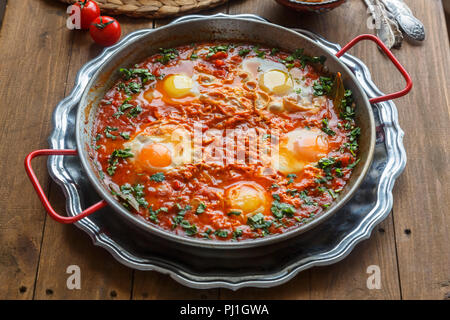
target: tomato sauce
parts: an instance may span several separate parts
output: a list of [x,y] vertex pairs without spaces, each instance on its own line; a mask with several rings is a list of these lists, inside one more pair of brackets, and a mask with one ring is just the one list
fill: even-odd
[[[99,105],[93,130],[93,153],[104,181],[112,193],[127,209],[165,230],[184,236],[227,241],[239,241],[278,234],[307,223],[325,211],[341,192],[358,162],[357,158],[359,129],[354,122],[354,104],[350,90],[338,91],[340,76],[327,74],[323,70],[324,58],[307,56],[301,49],[291,53],[252,44],[203,43],[165,49],[129,69],[120,69],[121,78],[106,94]],[[276,161],[267,161],[267,155],[257,153],[266,145],[278,147]],[[238,160],[226,157],[227,150],[242,157]]]

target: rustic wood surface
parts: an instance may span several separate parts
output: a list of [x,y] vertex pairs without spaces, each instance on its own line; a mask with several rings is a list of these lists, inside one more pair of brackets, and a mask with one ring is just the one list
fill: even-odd
[[[411,74],[415,83],[412,93],[396,101],[401,125],[405,132],[404,141],[408,156],[407,167],[394,188],[394,208],[388,218],[375,229],[370,239],[358,245],[348,257],[335,265],[307,270],[282,286],[270,289],[243,289],[236,292],[224,289],[196,290],[184,287],[168,277],[155,272],[142,272],[128,269],[116,261],[104,250],[94,246],[88,236],[73,226],[61,225],[47,217],[25,174],[22,163],[26,154],[35,149],[48,147],[46,140],[51,129],[51,114],[55,105],[71,90],[76,73],[84,63],[99,54],[101,49],[91,42],[87,33],[66,30],[65,6],[52,0],[8,0],[0,32],[0,141],[1,176],[0,193],[0,299],[208,299],[212,298],[263,299],[450,299],[449,208],[450,204],[448,164],[449,155],[450,55],[447,29],[441,0],[407,0],[415,14],[425,23],[428,38],[422,46],[414,46],[406,43],[395,54]],[[331,41],[343,44],[359,34],[368,32],[366,10],[361,0],[351,0],[332,12],[319,16],[313,14],[301,15],[287,10],[270,0],[231,0],[226,4],[204,13],[255,13],[283,26],[304,28],[323,34]],[[403,87],[403,81],[372,43],[361,43],[351,53],[361,57],[371,69],[373,79],[383,91],[390,92]],[[37,159],[32,163],[56,210],[64,211],[64,198],[60,189],[48,176],[44,159]],[[150,20],[119,17],[124,34],[143,27],[157,27],[171,20]],[[74,264],[80,266],[82,275],[82,290],[69,290],[66,286],[66,267]],[[381,272],[381,290],[369,290],[366,285],[368,265],[379,265]],[[3,5],[6,0],[0,0],[0,22]]]

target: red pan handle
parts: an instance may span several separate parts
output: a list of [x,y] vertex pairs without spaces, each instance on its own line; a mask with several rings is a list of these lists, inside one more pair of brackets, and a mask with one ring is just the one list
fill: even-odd
[[403,90],[390,94],[370,99],[369,102],[373,104],[401,97],[407,94],[411,90],[413,83],[411,78],[409,74],[392,53],[379,38],[373,35],[369,34],[363,34],[353,39],[338,52],[337,51],[336,55],[339,59],[343,55],[357,43],[363,40],[370,40],[376,43],[381,49],[388,57],[404,77],[406,81],[406,86]]
[[25,161],[25,168],[28,175],[34,188],[44,207],[50,216],[55,220],[59,222],[67,224],[75,222],[85,217],[106,206],[107,206],[107,202],[103,200],[97,203],[86,209],[79,214],[73,217],[63,216],[57,213],[52,207],[33,170],[31,164],[31,160],[37,156],[52,155],[69,155],[74,156],[78,155],[77,150],[71,149],[65,149],[61,150],[53,149],[40,149],[32,152],[26,156]]

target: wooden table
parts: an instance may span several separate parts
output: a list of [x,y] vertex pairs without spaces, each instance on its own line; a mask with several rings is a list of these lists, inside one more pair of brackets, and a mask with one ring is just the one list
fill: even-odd
[[[66,7],[52,0],[8,0],[0,33],[0,151],[2,163],[0,173],[0,298],[17,299],[200,299],[218,298],[279,299],[450,299],[449,200],[449,160],[450,50],[441,0],[408,0],[411,7],[426,26],[428,38],[422,46],[413,46],[407,43],[396,54],[413,78],[415,85],[411,94],[396,101],[401,125],[405,132],[405,145],[409,161],[394,190],[394,207],[389,217],[374,230],[370,239],[358,245],[346,259],[332,266],[314,268],[303,272],[284,285],[270,289],[245,289],[234,292],[224,289],[196,290],[184,287],[166,276],[155,272],[134,271],[118,263],[103,249],[93,246],[88,236],[74,226],[60,224],[47,217],[25,174],[22,163],[26,154],[35,149],[47,147],[47,138],[51,129],[51,116],[54,106],[71,91],[76,73],[83,64],[99,54],[101,49],[92,43],[87,33],[70,31],[66,27]],[[358,34],[370,32],[366,25],[366,9],[361,0],[351,0],[338,9],[323,15],[301,15],[287,10],[270,0],[231,0],[229,4],[205,13],[226,12],[231,14],[255,13],[284,26],[306,28],[323,35],[333,42],[344,44]],[[403,80],[372,43],[362,43],[351,52],[362,58],[371,69],[373,78],[383,92],[391,92],[403,86]],[[48,176],[44,158],[33,163],[46,191],[57,210],[64,211],[64,197],[60,189]],[[169,21],[134,20],[120,16],[124,35],[139,28],[161,26]],[[81,290],[68,290],[66,269],[70,264],[81,267]],[[379,265],[381,272],[381,290],[369,290],[366,286],[368,265]]]

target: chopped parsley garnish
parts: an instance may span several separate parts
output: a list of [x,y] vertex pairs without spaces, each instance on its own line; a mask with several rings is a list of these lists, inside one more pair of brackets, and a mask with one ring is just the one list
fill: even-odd
[[313,202],[309,196],[308,197],[307,191],[304,190],[300,192],[300,197],[303,201],[304,204],[307,205],[317,206],[317,203]]
[[196,233],[197,235],[197,227],[195,224],[191,224],[187,221],[186,220],[182,220],[180,224],[180,225],[184,230],[188,236],[194,236]]
[[144,190],[144,186],[140,184],[137,184],[133,186],[132,186],[128,183],[121,186],[120,189],[123,195],[132,195],[138,204],[143,207],[146,208],[148,207],[148,202],[144,199],[145,194],[143,190]]
[[157,173],[156,173],[150,176],[150,180],[157,182],[161,182],[165,180],[165,176],[163,172],[159,172]]
[[262,232],[263,236],[270,234],[268,228],[272,225],[272,221],[266,220],[264,219],[264,215],[261,213],[257,213],[247,219],[247,223],[253,230],[260,229]]
[[206,208],[206,206],[202,201],[198,206],[196,210],[196,214],[198,215],[204,212],[205,212]]
[[346,167],[351,169],[355,167],[360,161],[360,159],[357,159],[356,161],[351,164],[350,164]]
[[235,241],[238,237],[242,236],[243,232],[241,229],[235,229],[237,230],[233,231],[232,236]]
[[210,234],[212,233],[212,229],[208,228],[203,234],[203,237],[209,239],[211,239]]
[[124,114],[124,111],[130,108],[132,108],[135,106],[133,105],[128,103],[131,99],[133,97],[127,97],[123,102],[121,106],[119,106],[119,108],[117,112],[112,115],[117,118]]
[[154,211],[151,205],[148,210],[149,210],[149,219],[154,222],[156,223],[160,223],[159,222],[157,215],[161,212],[168,212],[168,208],[164,207],[162,207]]
[[117,170],[117,165],[119,162],[119,158],[129,158],[134,156],[133,153],[129,152],[132,150],[127,148],[128,149],[118,150],[114,150],[110,157],[108,161],[109,165],[106,169],[106,170],[111,177]]
[[333,158],[332,157],[328,158],[323,158],[318,161],[318,167],[322,169],[325,169],[333,166],[336,162],[337,161]]
[[248,55],[251,51],[250,49],[246,48],[244,49],[239,50],[239,56],[244,57]]
[[109,166],[107,168],[107,172],[110,176],[114,175],[115,171],[116,171],[119,158],[127,158],[132,157],[135,155],[129,151],[131,151],[131,149],[127,148],[127,149],[120,150],[122,149],[114,150],[110,157],[108,161],[109,162]]
[[280,52],[280,49],[276,48],[272,48],[271,51],[271,55],[273,56]]
[[130,110],[128,114],[126,115],[131,118],[131,117],[135,117],[141,113],[142,112],[142,108],[138,105],[137,106]]
[[227,238],[228,237],[228,233],[230,233],[226,230],[217,229],[214,233],[216,236],[223,238]]
[[333,136],[337,134],[331,129],[329,127],[328,119],[326,118],[325,117],[322,121],[322,126],[321,130],[327,134],[328,135]]
[[295,212],[295,208],[291,205],[286,203],[281,202],[278,200],[274,200],[272,203],[271,210],[272,214],[278,219],[281,219],[285,216],[291,217],[293,216]]
[[304,49],[296,49],[294,52],[283,60],[279,61],[286,65],[286,67],[290,68],[294,66],[294,60],[298,60],[303,68],[305,67],[307,63],[313,63],[313,64],[317,63],[324,64],[326,57],[322,56],[316,57],[318,56],[311,56],[304,54]]
[[318,96],[329,95],[331,93],[333,85],[333,81],[331,77],[320,77],[318,81],[314,83],[313,87],[314,91],[314,95]]
[[215,54],[219,52],[227,52],[230,46],[228,45],[219,45],[217,46],[209,47],[209,52],[206,57],[208,59],[209,59]]
[[116,136],[111,134],[112,131],[117,131],[118,129],[118,128],[107,126],[106,127],[104,130],[105,135],[106,137],[111,139],[114,140],[117,138]]
[[130,134],[127,132],[122,132],[121,131],[120,136],[126,140],[129,140],[130,138]]
[[157,58],[156,61],[161,63],[165,65],[166,64],[171,60],[175,59],[178,55],[178,51],[176,49],[172,48],[167,49],[159,48],[161,57]]
[[[176,228],[176,227],[184,221],[184,216],[186,213],[187,212],[193,208],[189,205],[186,205],[184,208],[179,204],[177,202],[176,206],[178,210],[177,215],[174,217],[172,219],[173,224],[172,225],[172,229]],[[196,226],[195,229],[196,231]],[[186,224],[185,225],[186,227]]]
[[190,60],[194,60],[198,59],[198,55],[194,53],[192,53],[190,57]]
[[140,83],[136,82],[131,82],[127,85],[123,84],[125,83],[120,83],[118,86],[119,89],[124,91],[126,95],[131,95],[137,93],[139,93],[142,88],[142,86]]
[[227,215],[229,216],[234,215],[238,216],[243,212],[236,210],[232,210],[228,212]]
[[142,69],[144,68],[138,69],[130,69],[122,68],[118,71],[122,74],[122,78],[125,80],[129,80],[138,77],[140,78],[143,84],[150,80],[152,81],[156,80],[156,77],[150,73],[151,72],[147,69]]
[[256,56],[260,58],[264,58],[265,56],[265,52],[259,49],[259,46],[255,46],[253,49],[254,53],[255,51]]
[[297,176],[296,174],[288,174],[287,177],[289,179],[287,183],[288,185],[294,182],[294,179],[298,177]]

